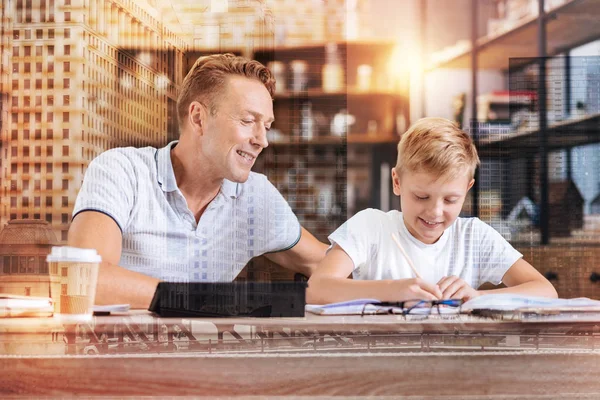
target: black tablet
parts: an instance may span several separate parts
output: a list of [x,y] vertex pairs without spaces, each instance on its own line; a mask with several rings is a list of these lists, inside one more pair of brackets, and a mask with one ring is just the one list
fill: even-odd
[[303,317],[306,303],[305,297],[307,282],[289,282],[285,281],[265,282],[237,282],[159,282],[152,301],[149,310],[163,317]]

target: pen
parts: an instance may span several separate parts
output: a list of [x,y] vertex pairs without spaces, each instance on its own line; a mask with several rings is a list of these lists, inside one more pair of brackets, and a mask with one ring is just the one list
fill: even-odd
[[394,233],[391,234],[392,238],[406,259],[411,269],[417,278],[421,278],[420,274],[419,274],[411,260]]

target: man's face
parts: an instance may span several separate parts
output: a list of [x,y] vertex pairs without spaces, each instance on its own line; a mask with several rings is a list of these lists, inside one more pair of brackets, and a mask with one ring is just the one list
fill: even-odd
[[425,244],[433,244],[438,240],[446,229],[453,224],[460,212],[467,193],[475,181],[465,174],[458,177],[446,179],[430,173],[422,172],[417,173],[406,171],[398,175],[393,168],[392,174],[394,193],[400,197],[404,222],[411,235]]
[[201,150],[205,159],[212,164],[215,178],[220,179],[224,178],[234,182],[245,182],[256,159],[262,150],[268,146],[266,134],[274,119],[272,100],[268,91],[262,83],[256,80],[238,76],[230,76],[227,80],[223,94],[215,98],[216,114],[212,115],[207,109],[202,122],[202,143]]

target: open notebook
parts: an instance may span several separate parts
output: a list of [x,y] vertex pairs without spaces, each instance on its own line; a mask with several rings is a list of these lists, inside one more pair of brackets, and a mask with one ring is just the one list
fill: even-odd
[[[468,314],[489,311],[501,313],[517,312],[546,313],[592,312],[600,314],[600,301],[585,298],[565,299],[556,299],[532,296],[527,296],[512,294],[489,294],[475,298],[464,303],[460,308],[452,307],[434,307],[430,310],[426,308],[411,310],[411,314],[435,314],[439,313],[444,314],[455,314],[459,312]],[[394,308],[378,306],[379,300],[371,299],[358,299],[349,301],[322,305],[306,305],[306,311],[321,315],[358,315],[362,313],[371,314],[389,313],[390,309],[394,313],[402,314],[402,308]]]
[[[382,306],[378,305],[381,301],[374,299],[359,299],[349,301],[334,303],[323,305],[306,305],[306,311],[320,315],[350,315],[373,314],[387,314],[391,312],[397,314],[403,314],[403,309],[399,307]],[[411,315],[416,315],[456,314],[459,312],[458,307],[449,307],[442,306],[430,308],[428,307],[413,308],[410,312]]]

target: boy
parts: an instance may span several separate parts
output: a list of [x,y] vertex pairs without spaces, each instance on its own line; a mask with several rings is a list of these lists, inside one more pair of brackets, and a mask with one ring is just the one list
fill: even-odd
[[[507,292],[550,297],[558,297],[554,287],[492,228],[477,218],[457,218],[469,189],[473,186],[475,169],[479,163],[476,149],[470,137],[450,121],[439,118],[425,118],[418,121],[403,135],[399,144],[397,165],[392,169],[393,189],[395,195],[400,196],[402,212],[394,210],[386,213],[379,210],[369,209],[359,212],[328,237],[332,246],[309,280],[307,303],[323,304],[361,298],[370,298],[386,301],[453,299],[471,299],[483,293],[476,288],[487,281],[497,285],[502,282],[508,287],[484,292]],[[391,236],[396,236],[421,277],[416,277],[406,257]],[[351,272],[354,279],[347,279]]]

